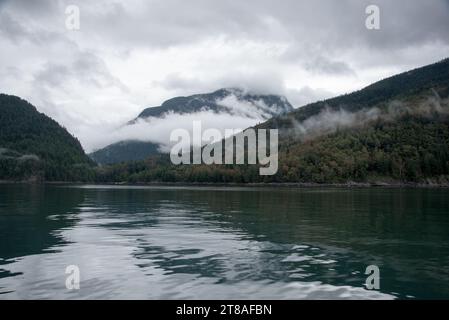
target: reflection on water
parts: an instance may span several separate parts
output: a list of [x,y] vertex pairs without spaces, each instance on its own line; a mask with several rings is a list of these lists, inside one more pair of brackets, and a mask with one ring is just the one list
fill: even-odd
[[[141,299],[174,298],[199,299],[256,299],[397,298],[449,298],[449,189],[327,189],[167,187],[51,186],[0,185],[0,299],[67,298],[78,299],[101,298]],[[76,264],[81,270],[81,289],[72,291],[65,289],[65,267]],[[381,275],[380,290],[365,290],[365,270],[368,265],[379,265]]]

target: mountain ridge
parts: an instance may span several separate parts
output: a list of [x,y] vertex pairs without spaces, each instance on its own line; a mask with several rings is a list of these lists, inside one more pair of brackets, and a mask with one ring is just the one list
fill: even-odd
[[259,128],[282,128],[289,125],[293,119],[300,122],[305,120],[310,117],[318,114],[326,108],[336,110],[340,109],[352,112],[371,107],[381,102],[392,98],[396,96],[415,93],[427,89],[442,87],[443,91],[442,96],[449,95],[449,58],[447,58],[432,64],[420,67],[391,76],[373,83],[359,90],[324,100],[314,102],[298,108],[285,115],[276,116],[257,126]]
[[[133,120],[129,122],[132,124],[139,119],[144,119],[152,117],[160,117],[171,112],[180,114],[193,113],[203,111],[212,111],[218,113],[223,112],[232,114],[236,111],[232,108],[219,102],[230,96],[235,96],[238,101],[248,102],[252,104],[254,108],[258,109],[271,115],[286,113],[294,109],[285,97],[279,95],[267,94],[254,94],[239,88],[223,88],[212,92],[203,94],[196,94],[188,96],[180,96],[169,99],[163,102],[161,106],[146,108]],[[257,102],[263,102],[269,108],[264,108],[258,105]]]

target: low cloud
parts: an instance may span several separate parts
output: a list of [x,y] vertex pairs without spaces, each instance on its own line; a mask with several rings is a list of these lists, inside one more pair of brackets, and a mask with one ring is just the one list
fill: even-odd
[[327,106],[318,114],[300,122],[292,119],[292,128],[287,130],[287,134],[291,134],[297,136],[303,141],[312,139],[324,135],[333,133],[340,129],[360,127],[377,120],[386,121],[395,121],[406,115],[412,115],[424,117],[432,117],[439,114],[449,115],[449,98],[443,99],[433,90],[432,94],[421,97],[419,101],[407,102],[409,101],[394,100],[383,106],[368,108],[355,112],[350,112],[342,108],[336,110]]
[[236,95],[232,94],[222,99],[217,100],[216,103],[229,109],[231,113],[235,115],[240,117],[244,117],[254,119],[261,121],[267,120],[273,116],[273,114],[280,114],[286,109],[282,106],[279,106],[274,104],[269,106],[261,99],[253,101],[247,101],[239,99]]
[[88,152],[91,152],[118,141],[130,140],[147,141],[163,145],[163,151],[169,151],[170,147],[170,135],[173,130],[178,129],[184,129],[188,131],[192,134],[192,130],[194,121],[201,121],[203,131],[210,128],[219,129],[222,133],[226,129],[238,129],[243,130],[262,121],[244,116],[232,115],[223,113],[219,114],[209,111],[204,111],[195,113],[182,115],[173,113],[168,114],[162,118],[148,118],[145,120],[141,119],[132,125],[127,125],[120,127],[106,127],[93,129],[92,132],[86,131],[82,134],[89,137],[89,144],[85,146]]
[[347,111],[343,109],[334,110],[327,107],[317,115],[311,117],[300,123],[294,120],[293,121],[293,127],[289,133],[299,136],[304,140],[312,139],[318,136],[332,133],[340,129],[358,126],[361,126],[373,120],[379,119],[381,113],[378,108],[373,108],[353,113]]

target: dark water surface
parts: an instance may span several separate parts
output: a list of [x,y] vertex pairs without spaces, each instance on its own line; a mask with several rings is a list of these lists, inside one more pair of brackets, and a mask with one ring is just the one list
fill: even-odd
[[[449,298],[449,189],[312,189],[221,187],[132,187],[0,185],[0,299],[66,299],[108,299],[112,298],[129,299],[185,298],[190,299],[250,299],[379,298]],[[380,290],[366,290],[364,269],[369,265],[377,265],[380,270]],[[67,290],[65,270],[69,264],[80,268],[80,290]]]

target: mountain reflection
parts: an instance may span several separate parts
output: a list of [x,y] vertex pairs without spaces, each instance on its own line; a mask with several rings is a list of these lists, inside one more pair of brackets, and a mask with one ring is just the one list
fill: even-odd
[[0,185],[0,258],[7,260],[12,258],[52,251],[68,242],[63,236],[60,231],[64,229],[73,227],[79,220],[77,216],[80,206],[84,199],[84,191],[80,189],[73,189],[68,193],[66,189],[33,185]]

